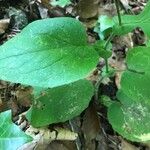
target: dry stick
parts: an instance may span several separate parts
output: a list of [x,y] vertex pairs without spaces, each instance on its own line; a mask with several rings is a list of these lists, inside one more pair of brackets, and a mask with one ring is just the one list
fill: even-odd
[[[75,142],[77,150],[80,150],[81,148],[81,143],[79,137],[75,140]],[[76,131],[74,125],[75,124],[71,121],[73,120],[69,120],[69,122],[71,129],[75,134]]]
[[119,23],[120,27],[122,25],[120,12],[119,7],[119,1],[118,0],[114,0],[116,6],[118,18]]

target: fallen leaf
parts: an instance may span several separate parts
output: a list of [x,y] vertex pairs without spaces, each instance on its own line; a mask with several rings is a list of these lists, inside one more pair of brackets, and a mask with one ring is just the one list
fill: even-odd
[[10,19],[1,19],[0,22],[0,34],[1,34],[5,33],[6,29],[7,29],[10,22]]
[[120,1],[126,10],[128,10],[132,7],[129,6],[129,0],[120,0]]
[[16,92],[17,101],[21,106],[28,107],[31,105],[32,93],[32,89],[29,87],[27,87],[23,89],[20,89],[17,91]]
[[52,0],[39,0],[37,1],[43,5],[43,7],[44,7],[48,9],[49,11],[51,8],[50,1]]
[[85,141],[85,149],[94,150],[96,147],[96,138],[100,131],[100,123],[98,118],[97,113],[94,106],[93,105],[91,106],[87,109],[83,118],[82,126],[82,130],[84,135]]
[[48,9],[44,7],[41,5],[39,5],[38,8],[41,18],[44,19],[49,17],[48,13]]
[[98,13],[98,8],[99,4],[98,6],[99,0],[80,0],[77,5],[77,12],[80,17],[85,19],[95,17]]
[[141,150],[128,142],[122,139],[121,140],[121,150]]
[[31,125],[25,132],[26,134],[31,136],[32,138],[33,136],[33,139],[38,141],[39,143],[44,141],[45,142],[50,142],[54,140],[65,140],[72,141],[76,140],[77,136],[78,137],[77,133],[75,133],[67,129],[61,128],[54,128],[51,132],[47,127],[39,128],[33,128]]
[[98,16],[102,15],[106,15],[110,17],[112,17],[116,15],[117,14],[116,9],[116,8],[115,4],[111,4],[109,3],[105,5],[102,4],[102,6],[101,4],[98,10]]
[[[72,142],[68,141],[55,141],[51,142],[48,146],[46,150],[76,150],[76,148],[75,143],[71,141]],[[43,147],[40,148],[42,149],[36,149],[39,150],[43,150]]]

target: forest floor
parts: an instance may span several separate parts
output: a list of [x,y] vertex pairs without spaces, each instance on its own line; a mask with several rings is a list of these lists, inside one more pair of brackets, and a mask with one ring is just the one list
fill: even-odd
[[[98,38],[99,40],[98,34],[93,31],[95,25],[99,15],[105,15],[112,16],[116,15],[116,8],[114,2],[111,0],[72,0],[72,3],[64,7],[60,7],[58,6],[52,7],[49,0],[0,0],[0,44],[2,44],[19,33],[26,26],[31,22],[35,20],[47,18],[59,17],[66,16],[77,18],[83,23],[87,30],[87,32],[89,43],[94,43]],[[62,135],[61,140],[57,139],[50,142],[45,141],[36,145],[32,144],[28,145],[21,149],[26,149],[30,150],[34,149],[39,150],[150,150],[150,145],[145,145],[141,143],[130,142],[119,135],[114,131],[108,121],[107,116],[107,112],[106,107],[95,102],[93,97],[90,103],[88,108],[80,115],[71,120],[64,123],[54,124],[49,126],[50,131],[56,130],[56,127],[67,132]],[[28,110],[30,106],[31,102],[31,92],[29,88],[24,88],[19,84],[9,83],[11,82],[0,81],[0,112],[10,109],[12,110],[13,122],[17,122],[20,114]],[[113,46],[113,54],[110,60],[111,65],[117,65],[121,67],[123,61],[126,55],[126,50],[134,45],[143,45],[145,39],[144,34],[141,29],[137,28],[132,32],[133,33],[123,37],[115,37],[112,42]],[[139,14],[146,4],[146,0],[120,0],[121,12],[126,14],[129,8],[134,14]],[[101,84],[99,88],[99,93],[110,96],[113,99],[115,96],[117,90],[117,86],[116,77],[109,79],[108,84]],[[68,129],[78,134],[78,138],[75,140],[66,140],[72,135],[67,135]],[[27,122],[18,124],[23,129],[25,129],[29,122]]]

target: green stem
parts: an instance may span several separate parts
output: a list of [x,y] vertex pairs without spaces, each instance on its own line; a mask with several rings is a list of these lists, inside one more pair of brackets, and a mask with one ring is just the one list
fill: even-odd
[[107,47],[112,39],[113,39],[114,35],[113,31],[107,40],[105,44],[104,49],[107,49]]
[[105,59],[106,71],[107,74],[109,72],[108,59]]
[[102,82],[103,78],[99,78],[99,79],[95,85],[95,92],[94,97],[96,101],[97,101],[99,97],[99,92],[98,94],[100,83],[101,85],[101,80]]
[[122,25],[120,12],[119,7],[119,1],[118,0],[114,0],[115,2],[116,7],[118,16],[119,25],[121,26]]

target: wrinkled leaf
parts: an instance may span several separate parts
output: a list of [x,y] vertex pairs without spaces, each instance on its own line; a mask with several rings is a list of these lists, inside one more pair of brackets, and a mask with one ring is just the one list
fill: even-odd
[[98,61],[98,54],[91,45],[90,47],[87,43],[86,31],[79,21],[71,18],[63,17],[58,18],[45,19],[34,22],[30,24],[19,34],[4,44],[0,48],[0,79],[20,83],[33,86],[46,87],[54,87],[70,83],[86,77],[96,65]]
[[53,0],[51,3],[51,5],[56,6],[57,6],[57,5],[61,7],[65,7],[67,5],[71,4],[71,1],[69,0]]
[[27,117],[29,121],[30,121],[33,126],[38,127],[47,125],[52,123],[63,122],[72,118],[78,115],[88,106],[89,102],[90,101],[93,94],[93,86],[89,81],[85,80],[79,80],[79,81],[66,85],[46,90],[42,92],[41,96],[33,101],[33,105],[29,111],[28,110]]
[[25,143],[29,142],[33,139],[31,137],[27,135],[16,125],[12,122],[11,117],[11,111],[4,111],[6,112],[0,113],[0,149],[3,150],[15,150],[19,147]]

